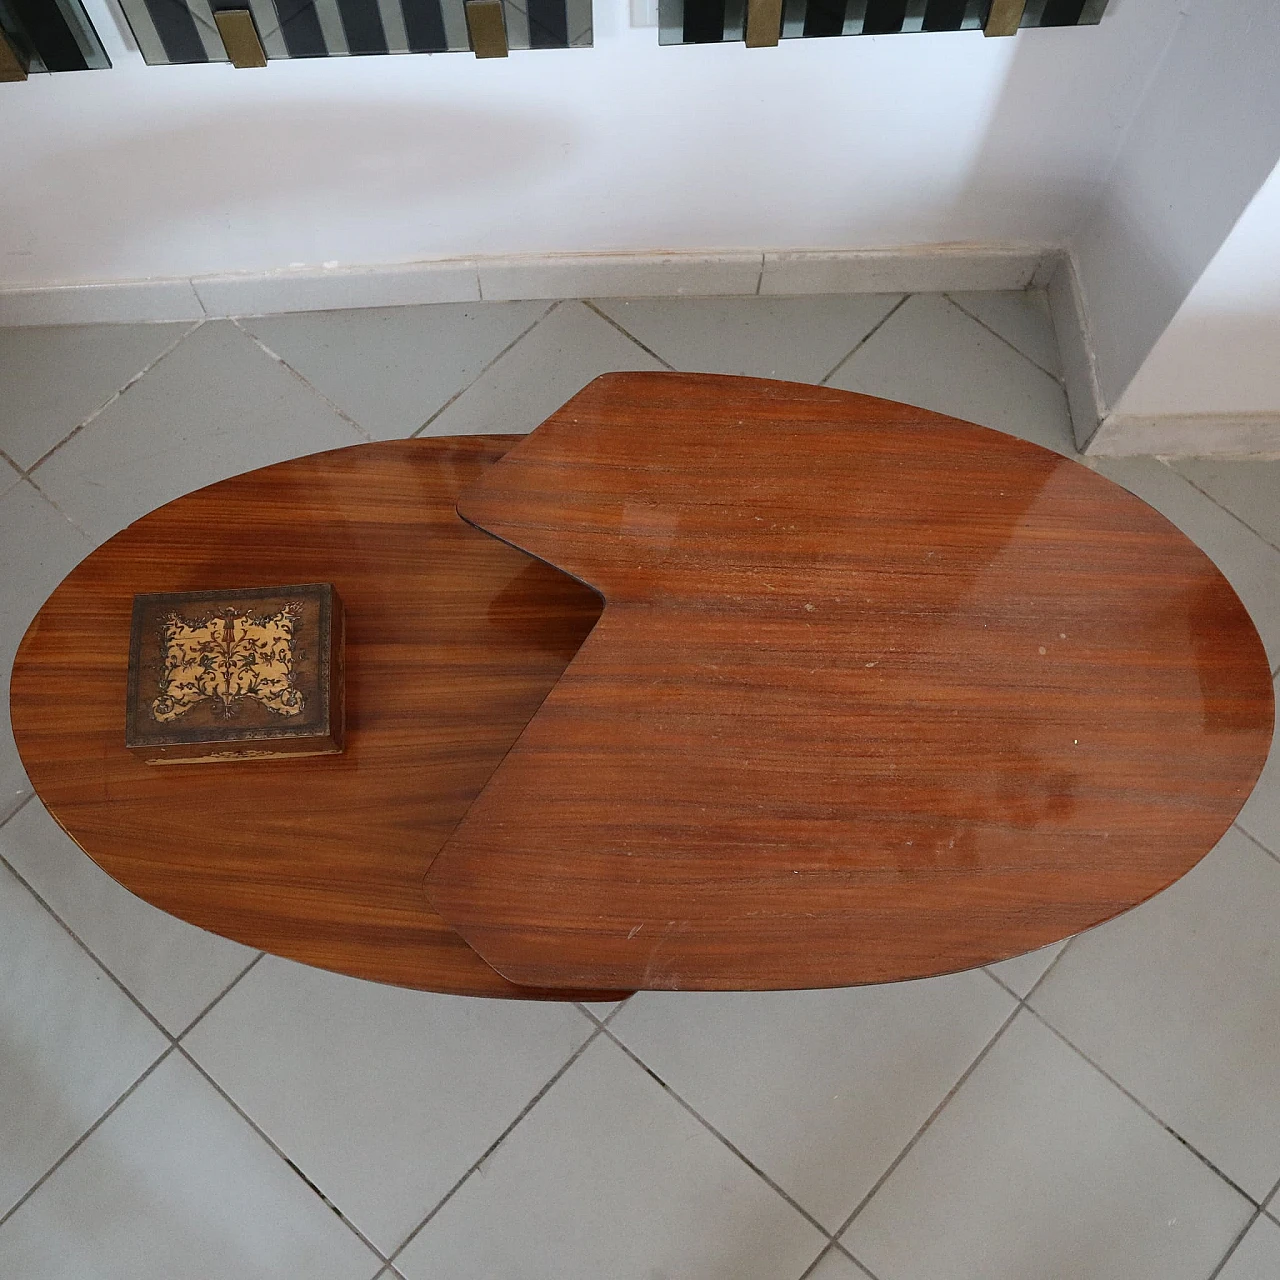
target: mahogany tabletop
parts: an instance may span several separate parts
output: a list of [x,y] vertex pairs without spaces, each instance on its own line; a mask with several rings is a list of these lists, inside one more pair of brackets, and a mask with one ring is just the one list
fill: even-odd
[[[91,857],[129,890],[176,916],[254,947],[346,974],[404,986],[471,995],[570,998],[572,991],[539,992],[513,986],[479,958],[429,906],[422,883],[429,861],[556,680],[600,613],[598,596],[578,583],[460,522],[453,510],[457,494],[510,446],[513,437],[468,437],[361,445],[278,464],[210,486],[147,515],[95,551],[59,586],[30,627],[18,653],[11,688],[13,731],[32,784],[50,812]],[[347,742],[343,754],[307,758],[147,766],[124,748],[124,724],[131,607],[135,592],[198,590],[331,581],[346,605]]]
[[1248,796],[1268,753],[1273,691],[1263,647],[1245,609],[1219,570],[1181,532],[1140,500],[1079,463],[1013,437],[897,403],[817,387],[705,375],[617,374],[598,379],[467,487],[458,506],[465,519],[595,587],[606,600],[600,620],[432,863],[426,884],[434,906],[487,961],[517,984],[682,989],[817,987],[917,978],[992,962],[1042,946],[1108,919],[1170,885],[1214,846]]
[[[1262,768],[1272,733],[1272,683],[1258,635],[1229,583],[1187,538],[1141,501],[1075,462],[1011,437],[904,405],[815,387],[704,375],[626,374],[599,378],[529,437],[466,437],[357,446],[253,471],[175,501],[111,539],[74,570],[41,610],[18,651],[11,694],[15,738],[35,788],[56,819],[114,878],[161,909],[258,948],[360,977],[449,993],[578,999],[635,989],[817,987],[930,976],[1020,954],[1107,919],[1163,889],[1207,853],[1235,816]],[[348,734],[343,755],[153,767],[130,755],[122,737],[133,594],[311,582],[333,582],[346,606]]]

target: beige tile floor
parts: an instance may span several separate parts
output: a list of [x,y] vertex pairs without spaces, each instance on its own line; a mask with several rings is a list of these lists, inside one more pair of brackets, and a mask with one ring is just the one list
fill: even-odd
[[[866,1280],[1277,1280],[1280,1259],[1280,753],[1232,830],[1194,873],[1144,907],[1065,945],[981,971],[883,988],[756,995],[642,994],[617,1007],[471,1001],[376,987],[260,955],[160,914],[115,885],[69,843],[32,797],[9,735],[6,704],[0,731],[0,1278],[39,1280]],[[919,403],[1072,452],[1055,344],[1042,299],[1033,293],[492,303],[292,315],[232,323],[0,330],[0,664],[7,671],[25,625],[60,577],[96,544],[150,508],[210,481],[274,460],[371,438],[529,429],[598,372],[669,367],[811,380]],[[1166,513],[1213,556],[1238,588],[1280,665],[1280,464],[1138,459],[1097,465]]]

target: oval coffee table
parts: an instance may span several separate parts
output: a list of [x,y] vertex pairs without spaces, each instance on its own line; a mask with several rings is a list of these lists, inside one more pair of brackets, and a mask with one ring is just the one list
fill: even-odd
[[[97,549],[51,596],[19,649],[12,694],[14,732],[35,788],[58,821],[115,878],[161,908],[237,940],[322,967],[401,985],[484,996],[581,998],[631,990],[815,987],[916,978],[999,960],[1055,941],[1130,908],[1183,875],[1225,832],[1262,769],[1272,730],[1272,685],[1261,643],[1239,600],[1213,564],[1160,514],[1080,464],[1014,438],[907,406],[816,387],[701,375],[625,374],[601,377],[526,439],[478,437],[359,446],[254,471],[170,503]],[[347,605],[349,737],[342,756],[148,768],[122,745],[130,605],[134,593],[275,585],[332,581]]]

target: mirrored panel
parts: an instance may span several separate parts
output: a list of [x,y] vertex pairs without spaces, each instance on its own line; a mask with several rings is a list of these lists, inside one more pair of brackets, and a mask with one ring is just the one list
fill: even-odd
[[111,64],[87,15],[77,0],[0,0],[0,30],[4,43],[0,51],[0,66],[11,66],[12,74],[0,75],[0,79],[21,79],[23,73],[55,72],[108,68]]
[[[811,37],[921,33],[983,29],[986,24],[993,0],[783,0],[780,33],[782,39]],[[713,43],[744,40],[746,0],[659,0],[661,44]],[[1100,22],[1109,0],[1028,0],[1021,21],[1022,28],[1091,25]]]
[[[229,62],[214,15],[221,10],[250,9],[266,59],[469,51],[470,46],[464,0],[120,0],[147,64]],[[514,50],[591,46],[592,40],[591,0],[502,0],[508,49]]]

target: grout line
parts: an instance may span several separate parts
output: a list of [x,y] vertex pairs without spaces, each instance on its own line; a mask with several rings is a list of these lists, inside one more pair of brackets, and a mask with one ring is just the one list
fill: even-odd
[[876,1195],[921,1139],[941,1113],[980,1065],[1022,1010],[1023,1006],[1019,1003],[1015,1007],[911,1138],[863,1198],[834,1233],[832,1238],[838,1240],[847,1231],[859,1215]]
[[481,1166],[489,1159],[504,1141],[604,1031],[597,1027],[530,1100],[482,1154],[454,1184],[391,1254],[389,1261],[394,1262]]
[[834,1235],[732,1142],[694,1109],[687,1101],[610,1030],[602,1026],[600,1032],[609,1039],[650,1077],[676,1102],[796,1211],[830,1241],[834,1241]]
[[187,1025],[174,1036],[175,1043],[181,1041],[266,955],[266,951],[259,951],[247,965],[242,969],[207,1003]]
[[202,319],[194,322],[182,334],[87,417],[23,472],[24,477],[30,479],[31,474],[67,443],[97,419],[103,412],[117,401],[131,388],[205,323]]
[[1129,1090],[1050,1023],[1046,1017],[1024,1002],[1022,1007],[1054,1035],[1097,1071],[1213,1172],[1236,1191],[1251,1205],[1259,1207],[1258,1202],[1209,1159]]
[[24,470],[17,463],[4,449],[0,448],[0,459],[11,467],[15,473],[15,482],[24,476]]
[[176,1042],[173,1036],[81,938],[69,924],[61,918],[50,904],[13,865],[7,858],[0,854],[0,861],[19,881],[55,921],[123,993],[127,998],[164,1037],[172,1047]]
[[1207,1280],[1216,1280],[1220,1275],[1243,1240],[1263,1213],[1263,1209],[1257,1208],[1249,1217],[1237,1235],[1229,1245],[1225,1254],[1219,1263],[1210,1274]]
[[1280,863],[1280,856],[1275,853],[1260,840],[1254,836],[1237,821],[1231,825],[1244,836],[1255,846],[1262,852],[1276,861]]
[[[12,865],[7,859],[0,855],[0,861],[66,932],[168,1041],[168,1047],[134,1084],[59,1160],[59,1164],[91,1133],[137,1084],[175,1049],[194,1066],[242,1117],[328,1206],[371,1248],[383,1263],[389,1262],[387,1256],[367,1239],[345,1216],[301,1171],[201,1066],[179,1042],[141,1002]],[[180,1034],[184,1035],[260,961],[265,953],[259,953]],[[52,1172],[52,1168],[23,1197],[24,1202]],[[0,1221],[0,1226],[18,1206],[16,1204]]]
[[100,545],[100,539],[67,513],[40,485],[35,477],[29,474],[23,477],[23,482],[31,486],[43,500],[51,506],[76,530],[89,542],[91,551]]
[[1064,378],[1053,373],[1035,360],[1009,339],[966,308],[949,293],[942,293],[943,298],[963,314],[995,337],[1060,386],[1065,386]]
[[990,978],[1004,991],[1020,1003],[1022,999],[1016,991],[1000,977],[984,965],[983,971]]
[[[1078,935],[1072,935],[1065,940],[1065,944],[1062,948],[1028,990],[1025,996],[1019,993],[994,972],[992,967],[983,966],[983,971],[1016,1000],[1020,1003],[1024,1003],[1039,989],[1066,954]],[[1014,960],[1019,957],[1009,957]]]
[[584,1003],[574,1001],[574,1006],[598,1028],[606,1027],[622,1010],[635,993],[622,998],[610,1012],[602,1019],[586,1008]]
[[37,1192],[70,1157],[174,1051],[174,1047],[171,1043],[103,1113],[7,1211],[0,1215],[0,1228]]
[[540,316],[497,354],[479,371],[473,379],[457,391],[429,416],[423,424],[409,435],[409,439],[420,438],[422,433],[463,395],[475,385],[509,353],[560,306],[562,299],[551,303]]
[[484,295],[481,273],[478,264],[475,270],[478,298],[479,301],[487,301]]
[[758,274],[756,287],[754,293],[758,297],[762,295],[762,289],[766,255],[762,252],[761,259],[760,270]]
[[372,1250],[383,1265],[389,1262],[387,1255],[372,1242],[314,1182],[304,1174],[297,1164],[279,1147],[253,1119],[191,1054],[183,1045],[175,1043],[174,1048],[178,1054],[188,1062],[297,1176],[356,1236]]
[[809,1280],[819,1266],[836,1248],[834,1241],[830,1241],[823,1246],[813,1261],[798,1278],[798,1280]]
[[680,371],[633,335],[620,324],[600,309],[593,300],[581,300],[586,307],[669,371],[676,372]]
[[1260,1208],[1256,1200],[1140,1099],[1059,1030],[1040,1012],[1029,1003],[1031,998],[1070,949],[1076,937],[1072,937],[1024,998],[1007,988],[1018,1000],[1020,1008],[1025,1010],[1143,1111],[1147,1115],[1249,1203]]
[[879,1278],[846,1247],[837,1239],[834,1243],[834,1250],[842,1254],[868,1277],[868,1280],[879,1280]]
[[817,385],[826,386],[830,380],[906,303],[914,295],[905,292],[889,310],[854,346],[846,355],[842,357],[830,371],[820,379]]
[[1216,1280],[1219,1276],[1243,1240],[1261,1216],[1267,1215],[1270,1219],[1271,1215],[1265,1207],[1270,1198],[1280,1191],[1280,1182],[1277,1182],[1260,1206],[1249,1218],[1241,1230],[1229,1246],[1224,1256],[1207,1280]]
[[197,286],[195,277],[188,277],[187,282],[197,303],[206,320],[210,318],[210,314]]
[[1280,546],[1272,542],[1233,510],[1180,471],[1167,458],[1159,458],[1161,462],[1191,488],[1230,516],[1245,529],[1273,550],[1280,551]]
[[4,826],[26,807],[26,805],[36,798],[33,790],[20,799],[13,809],[2,818],[0,818],[0,829]]
[[283,367],[305,387],[320,399],[341,418],[350,425],[365,442],[372,442],[373,438],[370,433],[331,399],[317,388],[298,370],[291,365],[288,361],[242,325],[241,318],[232,317],[230,322],[256,346],[269,357]]

